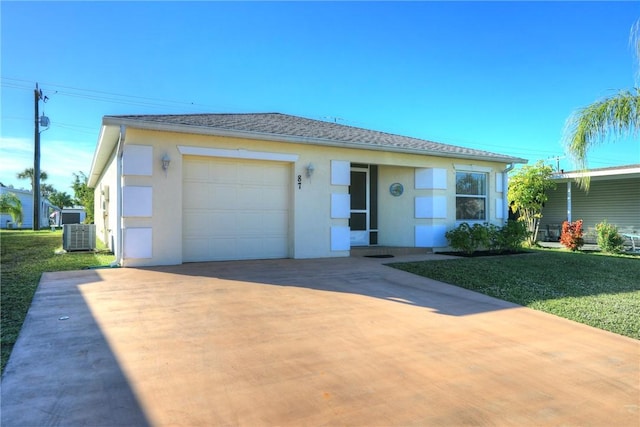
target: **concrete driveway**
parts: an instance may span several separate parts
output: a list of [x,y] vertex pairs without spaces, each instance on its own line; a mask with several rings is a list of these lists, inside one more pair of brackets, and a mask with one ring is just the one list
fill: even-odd
[[260,426],[522,425],[638,426],[640,422],[640,342],[386,267],[380,259],[344,258],[204,263],[146,269],[119,269],[45,273],[2,381],[2,426],[189,426],[230,425]]

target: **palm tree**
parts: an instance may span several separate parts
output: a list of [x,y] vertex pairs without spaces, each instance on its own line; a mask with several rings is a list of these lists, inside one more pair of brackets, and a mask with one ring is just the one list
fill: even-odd
[[23,220],[22,205],[20,200],[15,194],[11,193],[5,193],[0,196],[0,213],[6,213],[11,215],[13,221],[21,227]]
[[[586,171],[587,167],[587,157],[589,149],[594,145],[614,139],[637,134],[640,129],[640,88],[636,87],[631,90],[624,90],[615,95],[605,98],[575,112],[567,120],[563,138],[569,153],[579,170]],[[640,86],[640,19],[631,28],[630,41],[633,47],[636,57],[639,61],[636,76],[636,86]],[[585,189],[589,189],[589,177],[579,179],[579,185]]]
[[[24,171],[20,172],[16,175],[18,179],[29,179],[31,184],[31,188],[33,191],[34,181],[34,169],[32,168],[26,168]],[[40,181],[45,181],[49,178],[48,177],[47,173],[44,171],[40,171]]]
[[41,195],[45,198],[50,198],[51,195],[56,191],[54,187],[52,185],[44,183],[41,183],[40,190]]
[[73,199],[68,193],[64,192],[60,192],[54,191],[49,197],[49,201],[54,205],[61,208],[69,207],[73,207],[74,203],[73,204]]

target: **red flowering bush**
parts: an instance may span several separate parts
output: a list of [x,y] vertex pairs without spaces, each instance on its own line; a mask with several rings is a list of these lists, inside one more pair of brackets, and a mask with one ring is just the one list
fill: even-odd
[[582,227],[583,221],[578,219],[577,221],[573,222],[564,221],[562,227],[562,232],[560,240],[561,244],[572,251],[577,251],[584,243]]

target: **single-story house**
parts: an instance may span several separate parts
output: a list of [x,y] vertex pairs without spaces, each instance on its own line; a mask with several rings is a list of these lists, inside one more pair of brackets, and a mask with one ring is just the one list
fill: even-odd
[[[540,227],[542,240],[558,240],[562,223],[567,220],[572,221],[582,219],[586,242],[595,243],[597,239],[595,225],[605,220],[609,223],[617,226],[620,233],[640,234],[640,164],[633,164],[624,166],[594,169],[584,172],[561,172],[554,175],[552,179],[557,183],[556,189],[548,192],[548,199],[543,209]],[[590,177],[590,184],[588,192],[581,188],[576,180],[586,174]]]
[[96,235],[115,252],[118,263],[123,266],[165,265],[200,261],[281,258],[349,257],[351,247],[375,245],[396,247],[447,248],[445,232],[463,221],[502,224],[507,217],[507,172],[517,163],[527,163],[523,159],[467,148],[278,113],[261,114],[130,115],[104,117],[87,185],[95,190],[95,213]]
[[[0,194],[11,193],[17,196],[20,201],[22,206],[23,220],[22,224],[20,225],[14,223],[12,217],[7,213],[0,213],[0,228],[5,229],[13,229],[17,228],[32,229],[33,221],[33,195],[32,191],[10,187],[0,186]],[[39,216],[40,224],[40,228],[46,228],[50,226],[49,217],[52,212],[60,209],[55,206],[46,198],[42,197],[40,200],[40,212]]]

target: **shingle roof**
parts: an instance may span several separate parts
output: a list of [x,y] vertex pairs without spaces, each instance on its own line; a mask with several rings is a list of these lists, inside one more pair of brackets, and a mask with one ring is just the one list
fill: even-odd
[[409,137],[334,123],[278,113],[252,113],[248,114],[199,114],[177,115],[131,115],[105,116],[105,122],[120,121],[132,122],[179,127],[182,131],[191,127],[194,133],[200,133],[205,129],[216,129],[239,134],[252,134],[258,138],[265,135],[286,137],[287,139],[298,138],[303,142],[332,145],[343,144],[348,147],[355,145],[359,148],[381,149],[391,151],[410,151],[439,156],[468,158],[474,157],[511,163],[527,163],[524,159],[494,153],[486,151],[445,144]]

